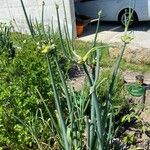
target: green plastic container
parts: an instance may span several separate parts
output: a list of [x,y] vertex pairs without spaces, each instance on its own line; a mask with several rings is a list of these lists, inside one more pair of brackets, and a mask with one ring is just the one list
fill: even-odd
[[140,97],[144,95],[144,92],[145,90],[143,86],[138,84],[131,84],[127,86],[127,89],[130,94],[135,97]]

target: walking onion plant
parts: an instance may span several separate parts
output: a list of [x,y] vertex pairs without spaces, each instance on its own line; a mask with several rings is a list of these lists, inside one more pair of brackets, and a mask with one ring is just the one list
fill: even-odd
[[[114,69],[108,92],[107,98],[104,100],[99,99],[97,90],[100,79],[100,68],[101,64],[102,50],[107,46],[97,46],[97,35],[99,30],[100,16],[101,13],[98,14],[99,16],[95,37],[92,48],[83,57],[77,54],[72,42],[69,36],[67,24],[65,21],[64,26],[64,33],[67,43],[68,44],[64,43],[61,25],[59,18],[59,6],[56,4],[56,8],[58,23],[59,36],[61,47],[66,58],[80,67],[82,67],[85,73],[86,77],[84,85],[80,91],[75,91],[73,87],[67,82],[65,77],[62,71],[58,60],[57,51],[61,51],[57,49],[57,44],[52,42],[54,41],[53,36],[49,36],[49,41],[42,50],[42,53],[46,56],[52,88],[54,95],[56,110],[56,115],[52,115],[52,114],[40,93],[39,94],[44,105],[49,114],[50,118],[58,136],[59,149],[70,150],[80,150],[84,149],[91,150],[95,149],[102,150],[110,150],[112,145],[112,141],[115,135],[113,126],[114,126],[113,120],[114,116],[112,102],[112,97],[115,81],[122,58],[127,44],[133,39],[128,32],[129,22],[130,22],[132,13],[127,21],[125,28],[125,32],[122,38],[123,45],[118,56]],[[23,8],[31,34],[34,38],[34,32],[26,13],[22,0],[21,1]],[[54,67],[57,68],[58,73],[61,83],[57,84],[54,73]],[[62,100],[66,99],[66,108],[62,107]],[[87,108],[91,111],[88,115],[85,111]],[[43,16],[42,18],[43,32],[44,30]],[[54,61],[55,66],[51,65]]]

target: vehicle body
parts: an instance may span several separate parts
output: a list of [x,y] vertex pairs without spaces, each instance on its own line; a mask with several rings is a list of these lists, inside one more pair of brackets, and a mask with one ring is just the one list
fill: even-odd
[[94,19],[95,18],[97,18],[97,15],[100,10],[102,11],[102,15],[101,20],[106,21],[120,21],[122,24],[121,20],[127,8],[128,12],[130,7],[132,11],[133,9],[133,16],[136,22],[137,21],[149,21],[150,19],[150,0],[92,0],[86,1],[84,0],[84,2],[81,1],[75,4],[75,8],[76,12],[82,15],[88,16]]

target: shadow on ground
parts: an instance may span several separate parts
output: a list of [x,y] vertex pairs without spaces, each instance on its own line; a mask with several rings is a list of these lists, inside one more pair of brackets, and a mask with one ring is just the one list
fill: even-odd
[[[110,22],[101,22],[100,25],[99,32],[107,31],[122,32],[124,31],[124,28],[117,22],[112,22],[108,21]],[[129,29],[129,30],[134,31],[141,31],[150,32],[150,21],[146,21],[148,22],[139,22],[136,26]],[[90,23],[85,27],[83,35],[81,37],[87,36],[91,34],[94,34],[96,30],[97,22],[92,22],[94,23]]]

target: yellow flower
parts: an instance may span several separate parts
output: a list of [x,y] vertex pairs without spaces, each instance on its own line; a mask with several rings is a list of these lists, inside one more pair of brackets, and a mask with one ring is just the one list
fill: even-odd
[[44,46],[44,50],[43,48],[42,53],[47,54],[51,51],[56,49],[56,45],[54,44],[50,45]]
[[77,63],[81,65],[82,63],[83,65],[85,61],[84,61],[82,57],[80,57],[77,61]]
[[123,42],[127,44],[131,42],[134,38],[134,37],[128,34],[126,34],[122,36],[121,39]]
[[96,47],[91,49],[82,57],[75,53],[77,52],[73,51],[74,56],[76,57],[77,61],[78,64],[82,64],[85,63],[91,54],[92,52],[97,51],[95,50],[99,47]]

